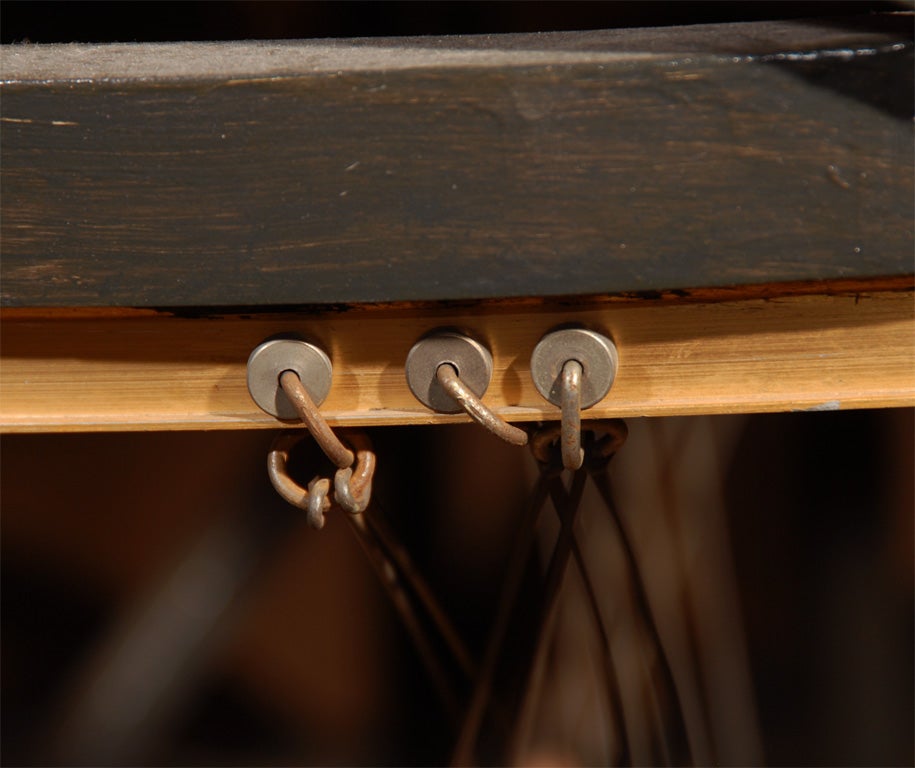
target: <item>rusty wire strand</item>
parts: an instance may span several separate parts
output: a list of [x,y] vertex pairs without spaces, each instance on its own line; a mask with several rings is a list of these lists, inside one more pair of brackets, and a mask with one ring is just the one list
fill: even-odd
[[543,590],[543,598],[534,628],[533,660],[522,681],[522,703],[509,746],[506,764],[518,765],[521,757],[521,748],[529,739],[535,715],[533,703],[538,700],[544,677],[550,644],[558,614],[560,593],[573,549],[574,528],[580,508],[587,474],[583,472],[576,472],[573,477],[571,490],[566,494],[559,476],[550,478],[550,493],[560,519],[561,528],[548,565]]
[[401,580],[403,575],[392,562],[379,539],[367,523],[364,514],[352,514],[345,517],[381,582],[404,626],[414,643],[420,658],[449,716],[456,720],[459,715],[460,708],[458,695],[413,605]]
[[661,742],[666,763],[676,765],[692,763],[692,757],[680,695],[673,674],[648,597],[647,591],[627,527],[624,523],[614,501],[611,480],[604,468],[591,468],[591,475],[599,492],[612,524],[616,529],[630,578],[630,585],[637,612],[644,624],[654,650],[655,668],[660,677],[659,685],[652,686],[656,705],[660,709],[664,708],[661,699],[667,697],[667,724],[660,724]]
[[584,587],[586,599],[591,612],[595,627],[599,635],[601,662],[608,705],[619,744],[618,753],[614,765],[628,765],[631,761],[629,742],[625,721],[620,684],[614,665],[609,633],[600,610],[599,600],[585,559],[577,538],[573,537],[573,553]]
[[293,371],[287,370],[280,374],[279,381],[281,388],[295,408],[300,417],[305,423],[321,449],[338,468],[347,468],[353,465],[355,458],[352,451],[347,448],[332,431],[297,374]]
[[503,440],[513,445],[522,446],[528,444],[528,435],[524,430],[511,425],[491,411],[469,388],[460,378],[454,366],[445,362],[436,369],[436,378],[438,382],[469,416],[488,430]]
[[[562,513],[572,499],[559,482],[558,475],[562,468],[557,443],[561,436],[561,424],[548,424],[530,435],[530,450],[540,466],[539,477],[507,568],[496,614],[474,690],[467,708],[451,761],[452,766],[473,764],[476,758],[475,752],[486,712],[491,703],[496,668],[505,651],[505,640],[518,598],[525,568],[532,550],[540,516],[548,495],[553,497],[554,504],[561,519],[568,517]],[[566,534],[570,539],[567,544],[579,565],[604,648],[605,678],[620,737],[620,758],[623,765],[631,758],[618,685],[610,656],[609,638],[599,610],[590,577],[573,531]],[[589,470],[604,468],[610,459],[626,440],[628,430],[623,420],[601,420],[589,422],[587,430],[594,435],[588,447]],[[560,561],[555,561],[553,580],[561,576]],[[568,558],[568,553],[560,553],[560,560]],[[580,498],[581,489],[575,489],[575,497]]]
[[526,508],[524,518],[519,525],[515,545],[506,568],[496,613],[470,701],[466,709],[451,760],[451,766],[463,766],[475,764],[475,751],[479,735],[492,693],[498,662],[504,651],[511,620],[523,583],[526,568],[534,543],[539,520],[547,497],[549,479],[545,471],[541,471],[534,491]]
[[[356,466],[338,469],[334,478],[334,499],[339,506],[349,513],[346,517],[409,634],[413,639],[436,689],[452,716],[457,716],[458,697],[435,651],[422,620],[426,617],[445,643],[456,666],[468,681],[476,678],[476,667],[468,650],[404,548],[397,543],[396,537],[388,528],[383,516],[365,514],[371,498],[375,459],[367,434],[349,430],[344,436],[356,451]],[[315,477],[306,491],[288,475],[287,464],[289,451],[309,434],[300,431],[283,433],[275,439],[268,455],[268,472],[275,488],[286,501],[309,512],[309,523],[318,528],[323,527],[323,513],[317,526],[312,520],[318,510],[325,513],[332,506],[327,498],[329,480]]]
[[397,542],[396,536],[390,529],[383,515],[377,514],[379,509],[376,503],[372,508],[376,514],[366,514],[364,518],[369,528],[376,538],[382,550],[399,571],[406,583],[416,596],[451,653],[454,661],[469,682],[477,677],[477,668],[469,651],[452,623],[437,601],[431,589],[414,564],[407,550]]

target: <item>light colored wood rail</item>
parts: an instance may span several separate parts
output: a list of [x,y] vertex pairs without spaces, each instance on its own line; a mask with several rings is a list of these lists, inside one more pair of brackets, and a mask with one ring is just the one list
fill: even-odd
[[487,305],[457,309],[352,309],[346,312],[182,318],[147,310],[4,310],[0,375],[0,430],[7,432],[275,428],[280,423],[258,410],[246,392],[246,358],[255,345],[273,334],[292,331],[323,345],[334,361],[334,383],[322,411],[334,426],[455,423],[467,418],[433,414],[411,397],[402,368],[409,348],[420,335],[440,325],[465,328],[489,345],[494,357],[494,378],[483,400],[510,422],[558,418],[558,410],[539,398],[527,370],[532,349],[543,333],[562,323],[577,322],[610,334],[620,349],[618,378],[607,398],[585,414],[592,417],[813,410],[915,405],[915,320],[912,290],[886,290],[828,295],[800,295],[702,303],[661,301]]

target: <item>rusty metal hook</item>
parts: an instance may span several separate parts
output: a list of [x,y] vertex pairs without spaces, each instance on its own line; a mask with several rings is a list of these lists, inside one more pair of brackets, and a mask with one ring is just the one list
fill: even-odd
[[[330,479],[315,477],[305,489],[289,476],[287,466],[289,453],[308,433],[300,431],[283,433],[274,440],[268,453],[268,475],[274,487],[283,499],[289,503],[307,512],[309,525],[320,530],[324,524],[324,514],[333,506],[328,496],[330,492]],[[376,466],[376,459],[368,437],[360,433],[351,433],[348,437],[356,450],[355,467],[338,468],[334,478],[334,501],[342,508],[351,514],[362,513],[368,506],[372,491],[372,482]]]
[[522,446],[528,444],[528,435],[525,431],[506,422],[490,410],[471,390],[459,377],[458,372],[451,363],[442,363],[436,370],[436,379],[449,396],[455,400],[468,415],[491,432],[503,440],[513,445]]
[[[593,433],[593,439],[589,442],[585,457],[589,462],[589,468],[595,469],[606,463],[626,441],[628,434],[627,424],[621,419],[603,419],[587,421],[583,431]],[[564,447],[563,425],[552,423],[542,427],[532,434],[530,442],[531,452],[540,465],[547,465],[557,461],[554,447],[558,440],[561,444],[560,453]]]
[[338,469],[334,478],[334,486],[335,500],[343,509],[351,514],[358,514],[364,512],[368,506],[372,491],[372,481],[376,465],[376,457],[367,436],[361,433],[351,433],[349,440],[356,452],[356,466]]
[[300,432],[281,434],[275,438],[268,453],[267,463],[268,475],[274,488],[284,500],[294,506],[307,511],[309,524],[318,529],[322,528],[324,521],[323,513],[330,509],[331,504],[327,496],[330,481],[324,480],[325,486],[316,485],[322,479],[315,477],[306,491],[288,475],[287,464],[290,451],[305,436]]
[[333,432],[316,405],[296,372],[291,370],[286,370],[280,374],[279,379],[280,385],[288,398],[324,453],[339,468],[346,468],[352,466],[355,459],[353,452],[346,447]]
[[577,360],[569,360],[563,365],[560,384],[561,394],[561,446],[562,464],[566,469],[575,470],[581,468],[584,458],[584,451],[581,446],[581,383],[583,371],[582,365]]
[[308,485],[307,514],[308,523],[313,527],[318,530],[322,529],[325,522],[324,513],[329,509],[331,505],[327,497],[330,490],[330,481],[326,478],[315,477]]

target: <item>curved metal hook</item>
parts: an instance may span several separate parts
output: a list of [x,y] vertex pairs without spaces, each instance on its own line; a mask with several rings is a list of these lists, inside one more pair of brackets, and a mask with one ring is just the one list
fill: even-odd
[[[592,433],[595,437],[588,445],[586,456],[590,467],[597,468],[611,458],[627,440],[628,430],[626,423],[620,419],[603,419],[585,422],[584,431]],[[558,441],[562,442],[563,428],[560,424],[552,423],[540,428],[531,435],[530,446],[532,454],[540,464],[547,465],[556,460],[555,446]]]
[[339,468],[351,467],[355,458],[352,451],[347,448],[332,431],[297,374],[292,370],[282,372],[279,378],[280,385],[288,398],[324,453]]
[[330,509],[331,505],[327,497],[330,490],[330,481],[326,478],[315,477],[308,485],[307,518],[309,525],[318,530],[323,528],[325,521],[324,512]]
[[275,438],[268,453],[267,462],[268,475],[274,488],[282,498],[292,505],[308,512],[309,523],[318,528],[323,527],[323,513],[329,510],[331,505],[327,495],[330,481],[324,480],[326,487],[316,485],[322,479],[316,478],[311,481],[307,490],[294,481],[288,474],[287,465],[289,453],[294,446],[303,439],[304,433],[297,433],[283,433]]
[[508,423],[491,411],[461,380],[456,369],[449,363],[444,363],[436,369],[436,379],[443,388],[461,407],[468,415],[491,432],[512,445],[523,446],[528,443],[528,434],[523,430]]
[[[309,524],[318,530],[324,526],[324,515],[332,506],[329,496],[331,488],[329,479],[316,477],[310,482],[306,490],[288,475],[287,463],[290,450],[309,434],[304,431],[282,433],[274,440],[268,453],[268,475],[274,487],[281,497],[289,503],[307,512]],[[351,514],[362,513],[368,506],[372,492],[372,482],[376,466],[376,459],[368,437],[361,433],[351,433],[346,436],[356,450],[355,467],[338,468],[334,478],[334,499],[338,505]]]
[[561,372],[561,452],[563,465],[566,469],[575,470],[581,468],[584,458],[584,451],[581,446],[581,386],[583,371],[582,365],[574,359],[566,361]]
[[348,437],[356,452],[356,464],[355,469],[349,467],[338,469],[334,478],[335,500],[343,509],[351,514],[358,514],[365,511],[370,501],[372,490],[372,481],[376,465],[376,457],[367,436],[360,433],[354,433]]

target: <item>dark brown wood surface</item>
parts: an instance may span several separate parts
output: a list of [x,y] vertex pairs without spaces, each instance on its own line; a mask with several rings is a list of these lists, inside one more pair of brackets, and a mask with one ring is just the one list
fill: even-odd
[[910,274],[913,254],[912,16],[895,14],[850,21],[789,22],[534,36],[285,43],[5,47],[2,51],[2,159],[2,305],[7,306],[128,306],[283,305],[591,294]]

